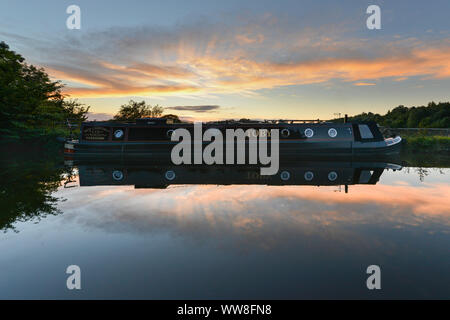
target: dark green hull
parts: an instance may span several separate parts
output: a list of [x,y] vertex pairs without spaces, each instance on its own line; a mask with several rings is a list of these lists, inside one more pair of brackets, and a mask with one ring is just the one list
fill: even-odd
[[[178,141],[172,141],[172,134],[178,129],[187,133],[191,141],[199,141],[210,128],[220,132],[224,145],[230,131],[239,131],[243,134],[248,134],[245,139],[246,143],[245,152],[248,153],[248,142],[253,134],[253,139],[260,140],[260,136],[267,135],[268,148],[270,149],[272,134],[279,134],[279,146],[280,158],[318,155],[325,156],[374,155],[398,153],[401,143],[401,137],[384,139],[375,123],[335,123],[294,120],[275,123],[271,122],[241,123],[207,123],[199,128],[192,124],[171,124],[165,123],[160,119],[148,119],[134,123],[96,122],[83,124],[79,140],[66,142],[65,150],[67,156],[78,158],[109,158],[113,159],[143,157],[151,158],[156,157],[170,160],[171,151]],[[191,153],[196,152],[192,144]],[[204,147],[211,142],[203,142]],[[238,149],[235,144],[234,149],[236,154]],[[225,154],[225,145],[222,150]],[[229,139],[234,139],[232,135]]]
[[[100,157],[102,159],[107,158],[111,159],[140,157],[170,159],[171,152],[175,144],[167,142],[159,143],[135,143],[131,142],[123,143],[111,143],[103,142],[88,143],[66,142],[66,149],[65,155],[71,157],[79,159]],[[401,145],[400,141],[394,144],[387,145],[385,141],[379,142],[367,142],[363,143],[343,142],[338,142],[334,141],[317,143],[295,142],[280,142],[279,150],[280,154],[280,158],[289,157],[316,156],[318,155],[327,156],[376,155],[384,155],[395,154],[400,151]],[[68,145],[73,149],[68,149]],[[67,150],[74,150],[69,152]]]

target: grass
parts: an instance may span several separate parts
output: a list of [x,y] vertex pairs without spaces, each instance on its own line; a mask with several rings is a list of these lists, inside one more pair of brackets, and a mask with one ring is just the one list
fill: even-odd
[[414,135],[402,137],[405,141],[405,144],[408,149],[410,148],[415,149],[431,151],[446,152],[450,152],[450,137],[444,136],[434,136]]

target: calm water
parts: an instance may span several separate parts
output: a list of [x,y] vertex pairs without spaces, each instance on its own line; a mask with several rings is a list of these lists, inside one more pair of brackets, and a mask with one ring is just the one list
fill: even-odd
[[[283,186],[279,180],[264,181],[253,172],[237,171],[177,171],[177,178],[170,183],[162,178],[169,168],[118,167],[113,165],[79,165],[65,187],[60,185],[60,176],[70,171],[44,162],[37,167],[23,161],[3,164],[1,188],[0,243],[0,298],[148,298],[152,299],[331,298],[450,298],[450,169],[407,167],[395,171],[382,166],[380,177],[379,164],[330,164],[302,164],[287,168],[291,175]],[[82,291],[66,289],[66,267],[77,264],[82,270]],[[366,287],[366,268],[373,264],[381,266],[381,290],[369,291]],[[336,173],[335,183],[348,182],[348,192],[326,179],[332,170]],[[305,174],[311,170],[319,186],[306,185]]]

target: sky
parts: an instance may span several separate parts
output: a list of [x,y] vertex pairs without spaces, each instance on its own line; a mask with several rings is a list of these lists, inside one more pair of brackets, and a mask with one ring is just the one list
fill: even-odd
[[[91,106],[91,119],[106,120],[131,99],[165,107],[165,113],[174,113],[186,119],[203,120],[251,118],[256,119],[331,119],[337,113],[353,115],[363,112],[383,113],[399,105],[414,106],[450,100],[450,0],[423,1],[401,0],[396,1],[364,0],[324,1],[296,0],[292,1],[242,0],[217,1],[187,0],[144,1],[132,0],[125,1],[45,0],[40,1],[0,0],[0,41],[5,41],[11,48],[24,56],[29,63],[43,67],[54,80],[60,80],[67,85],[63,91],[69,97]],[[365,12],[369,5],[379,5],[381,12],[381,29],[369,30],[365,24],[370,15]],[[71,15],[65,12],[69,5],[78,5],[81,11],[81,29],[67,29],[66,20]]]

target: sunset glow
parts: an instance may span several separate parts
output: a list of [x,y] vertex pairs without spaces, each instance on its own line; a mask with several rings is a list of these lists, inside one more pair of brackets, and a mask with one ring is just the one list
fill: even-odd
[[[210,112],[180,111],[176,113],[182,117],[201,120],[244,117],[263,118],[331,118],[335,112],[354,114],[369,110],[382,113],[400,104],[408,106],[448,100],[448,89],[450,82],[450,30],[448,24],[435,22],[435,28],[420,29],[416,22],[408,27],[408,17],[413,16],[416,4],[382,4],[384,27],[380,30],[368,30],[365,25],[364,5],[326,3],[327,12],[341,12],[333,16],[319,14],[317,5],[308,2],[299,9],[298,4],[286,0],[284,11],[256,7],[258,3],[219,5],[194,3],[191,9],[169,11],[161,4],[160,10],[169,23],[157,16],[157,12],[149,11],[146,20],[137,13],[147,9],[145,2],[136,2],[122,20],[109,19],[106,13],[95,13],[95,5],[82,1],[80,6],[84,13],[83,27],[79,30],[66,30],[63,24],[51,30],[43,25],[37,29],[31,20],[16,32],[5,32],[0,29],[0,35],[10,43],[13,49],[20,49],[29,61],[45,68],[50,75],[66,84],[65,94],[90,105],[94,114],[112,115],[129,99],[142,100],[169,108],[187,105],[215,105],[220,107]],[[48,1],[41,9],[43,15],[61,11],[59,4],[47,9]],[[11,28],[20,21],[10,18],[1,20]],[[122,6],[108,3],[111,12],[120,12]],[[19,8],[26,2],[17,1],[13,4]],[[133,20],[133,14],[139,16],[139,21]]]

